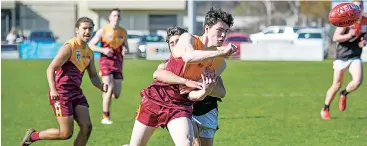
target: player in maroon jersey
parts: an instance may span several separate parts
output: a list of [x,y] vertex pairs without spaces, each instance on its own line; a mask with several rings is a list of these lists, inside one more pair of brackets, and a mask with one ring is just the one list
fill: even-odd
[[[120,95],[122,87],[123,73],[123,64],[124,50],[128,50],[128,41],[127,31],[123,28],[119,26],[120,16],[120,9],[113,9],[109,15],[109,19],[110,23],[97,31],[95,36],[91,39],[90,44],[91,49],[96,52],[101,52],[100,65],[100,70],[103,82],[108,84],[109,90],[105,93],[102,94],[103,99],[102,104],[102,108],[103,114],[101,124],[111,124],[113,123],[110,117],[111,98],[118,98]],[[95,46],[100,41],[102,44],[102,48]]]
[[193,133],[191,120],[192,112],[192,106],[195,101],[203,100],[208,94],[212,92],[217,77],[212,70],[207,70],[215,60],[231,55],[237,48],[232,45],[222,46],[225,36],[229,29],[233,24],[233,19],[232,15],[225,12],[218,8],[213,8],[207,13],[206,20],[205,32],[202,37],[194,36],[190,34],[186,33],[182,35],[174,48],[172,48],[172,54],[167,62],[166,70],[186,79],[184,85],[189,80],[197,81],[202,79],[202,89],[197,89],[187,92],[181,92],[186,90],[180,85],[176,84],[172,85],[156,81],[140,92],[143,99],[138,110],[130,142],[130,146],[146,145],[151,136],[156,128],[160,126],[168,128],[175,145],[192,145]]
[[74,130],[74,120],[78,123],[80,130],[73,144],[77,146],[82,146],[86,145],[92,129],[89,112],[89,106],[80,86],[81,86],[84,71],[87,70],[91,81],[95,87],[99,88],[101,91],[105,92],[108,88],[106,84],[101,83],[95,68],[93,53],[87,44],[93,30],[94,24],[91,18],[83,17],[78,19],[75,26],[77,36],[74,38],[66,42],[61,48],[47,69],[47,77],[49,85],[49,100],[58,122],[60,128],[53,128],[41,131],[36,131],[32,128],[28,130],[20,144],[20,146],[27,146],[36,141],[41,140],[65,140],[71,138]]

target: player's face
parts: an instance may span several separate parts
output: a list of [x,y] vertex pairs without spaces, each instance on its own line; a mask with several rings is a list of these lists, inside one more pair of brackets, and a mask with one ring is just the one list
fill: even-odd
[[76,31],[78,37],[84,42],[88,42],[91,36],[91,34],[93,31],[93,27],[94,27],[91,23],[87,22],[84,22],[80,23],[80,24]]
[[205,32],[208,38],[208,46],[222,46],[227,34],[228,30],[229,30],[229,26],[225,23],[222,21],[218,21],[216,24],[211,27],[210,27],[206,25],[205,28]]
[[120,20],[120,13],[117,11],[113,11],[110,13],[109,20],[112,25],[118,25],[118,24]]
[[177,43],[179,39],[180,35],[176,35],[172,36],[169,40],[169,47],[172,49]]

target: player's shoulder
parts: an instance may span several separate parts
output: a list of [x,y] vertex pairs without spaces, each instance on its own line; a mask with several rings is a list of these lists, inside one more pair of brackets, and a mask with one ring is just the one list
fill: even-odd
[[117,30],[118,32],[123,34],[127,34],[127,32],[125,28],[118,26],[117,25]]
[[77,45],[77,38],[75,37],[71,39],[70,39],[64,43],[64,46],[68,47],[69,46],[72,48]]

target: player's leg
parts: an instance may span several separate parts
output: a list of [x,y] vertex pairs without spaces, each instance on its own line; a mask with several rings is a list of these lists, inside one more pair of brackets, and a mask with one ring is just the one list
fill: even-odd
[[207,113],[203,115],[197,116],[193,116],[193,124],[194,122],[197,126],[198,124],[199,134],[201,146],[212,146],[214,141],[214,137],[218,128],[218,111],[217,109],[213,109]]
[[82,105],[77,105],[75,108],[75,119],[77,122],[80,128],[80,130],[75,140],[74,145],[75,146],[84,146],[86,145],[92,130],[92,124],[90,118],[89,110],[88,106]]
[[197,126],[196,122],[192,121],[193,128],[194,134],[193,146],[199,146],[202,144],[200,144],[199,129],[198,124]]
[[137,120],[135,120],[134,126],[132,131],[132,135],[131,137],[129,146],[146,146],[150,138],[153,134],[156,128],[148,126],[142,123]]
[[136,113],[135,119],[136,118],[133,129],[132,134],[130,141],[130,146],[146,146],[150,137],[151,137],[157,126],[158,127],[159,126],[157,113],[159,113],[160,109],[160,105],[155,104],[148,100],[144,98],[142,98],[142,100]]
[[114,88],[112,93],[112,97],[116,99],[119,98],[122,88],[122,82],[123,78],[122,73],[115,72],[113,73],[114,79]]
[[106,75],[102,76],[103,83],[108,84],[108,88],[107,92],[103,92],[102,94],[103,98],[102,108],[103,112],[103,118],[101,122],[103,124],[112,124],[112,122],[110,118],[110,110],[111,100],[112,92],[114,88],[113,75],[111,74]]
[[193,128],[191,120],[187,117],[180,117],[170,121],[167,126],[167,127],[169,130],[171,136],[175,144],[175,146],[189,146],[193,145],[193,134],[194,136]]
[[340,88],[343,82],[344,75],[345,69],[347,66],[345,62],[340,60],[336,60],[335,62],[334,60],[334,66],[333,81],[331,86],[328,90],[326,94],[325,103],[324,107],[321,112],[321,117],[325,120],[331,120],[329,112],[329,108],[331,103],[335,97],[336,94]]
[[349,83],[344,90],[341,91],[341,94],[339,103],[339,107],[340,111],[344,111],[346,107],[346,99],[348,94],[354,91],[361,85],[363,78],[363,70],[362,61],[359,59],[355,59],[353,60],[352,60],[351,64],[349,67],[349,71],[352,77],[352,81],[349,82]]
[[214,142],[214,135],[216,131],[215,129],[206,129],[205,131],[201,130],[201,134],[202,136],[204,132],[206,136],[207,135],[213,135],[213,136],[212,138],[200,137],[200,140],[201,146],[213,146]]
[[74,125],[74,121],[72,107],[71,103],[67,102],[51,101],[52,107],[57,118],[58,124],[59,124],[59,128],[51,128],[46,130],[40,131],[36,131],[33,129],[28,129],[20,145],[23,146],[28,145],[33,142],[40,140],[64,140],[68,139],[72,137]]

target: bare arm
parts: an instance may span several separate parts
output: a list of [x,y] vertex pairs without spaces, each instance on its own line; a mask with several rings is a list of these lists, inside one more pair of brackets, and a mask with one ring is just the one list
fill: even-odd
[[128,33],[127,35],[126,31],[125,29],[126,37],[124,40],[124,44],[122,52],[121,52],[124,57],[125,54],[125,49],[126,51],[129,50],[128,37]]
[[56,91],[55,78],[55,71],[61,68],[61,67],[64,63],[68,61],[71,56],[72,52],[71,46],[68,44],[66,44],[62,46],[55,57],[52,61],[47,69],[46,74],[47,72],[47,78],[49,85],[50,90],[52,91]]
[[[198,82],[183,78],[169,71],[165,70],[166,64],[167,63],[163,63],[159,65],[157,69],[153,74],[153,78],[158,81],[170,84],[177,84],[184,85],[192,89],[201,89],[200,83]],[[190,91],[182,91],[182,93],[186,93]]]
[[103,84],[101,82],[99,78],[96,70],[94,61],[94,57],[92,57],[92,60],[91,58],[90,63],[88,67],[87,68],[88,74],[93,85],[97,88],[101,90],[103,90],[102,87],[103,89]]
[[167,63],[163,63],[159,65],[157,69],[153,74],[153,78],[156,80],[166,83],[171,84],[181,84],[185,85],[187,80],[172,73],[172,72],[165,70],[164,71],[166,64]]
[[95,52],[98,52],[103,53],[103,48],[101,48],[95,45],[101,40],[103,33],[103,29],[99,29],[96,33],[94,37],[93,37],[89,43],[89,47]]
[[[195,50],[193,47],[193,37],[192,35],[188,33],[185,33],[180,36],[179,40],[176,45],[172,50],[172,51],[176,58],[177,57],[182,57],[185,62],[194,63],[200,62],[204,60],[211,59],[217,57],[226,55],[225,54],[225,53],[221,51],[219,51],[214,47],[205,48],[204,50]],[[206,51],[208,50],[214,50],[212,51]]]
[[333,41],[337,42],[341,43],[339,42],[343,42],[347,41],[352,38],[355,34],[354,30],[350,29],[349,32],[350,33],[344,34],[344,32],[345,32],[347,28],[345,27],[337,27],[334,33],[333,37]]

